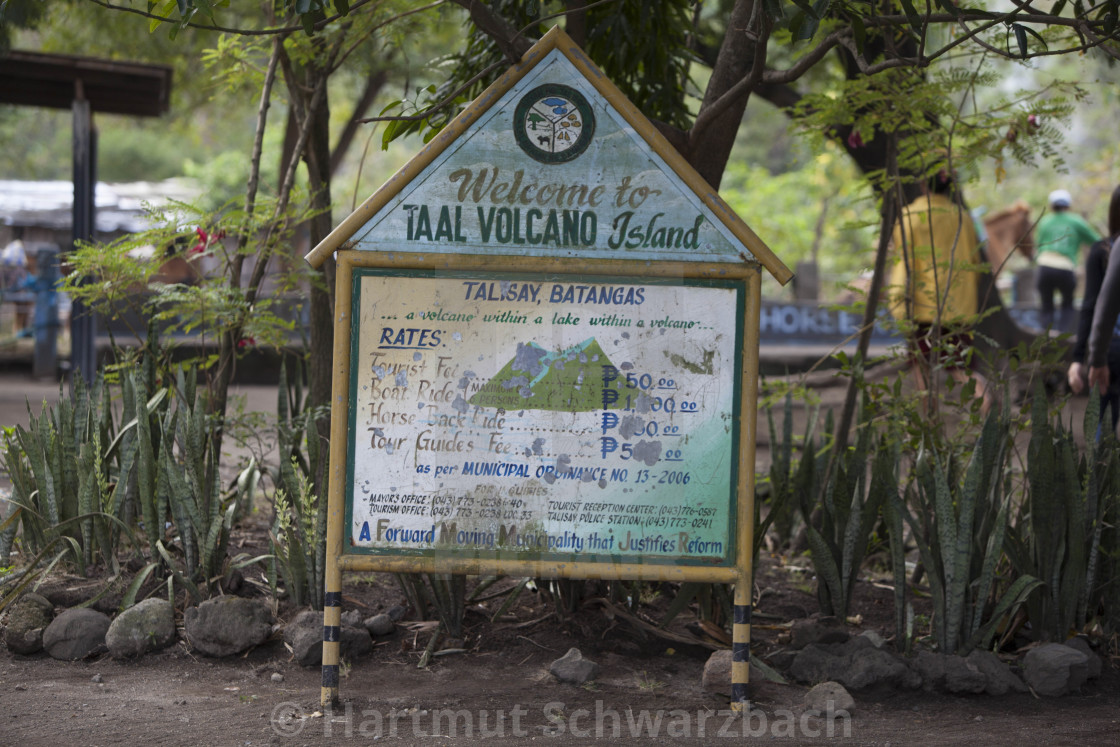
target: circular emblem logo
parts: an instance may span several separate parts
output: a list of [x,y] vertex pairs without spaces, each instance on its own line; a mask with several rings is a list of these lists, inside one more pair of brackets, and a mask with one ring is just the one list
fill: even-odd
[[594,135],[595,122],[593,111],[583,95],[571,87],[559,84],[546,84],[533,89],[522,98],[515,110],[514,131],[518,144],[526,154],[538,161],[545,163],[563,163],[575,159],[586,149]]

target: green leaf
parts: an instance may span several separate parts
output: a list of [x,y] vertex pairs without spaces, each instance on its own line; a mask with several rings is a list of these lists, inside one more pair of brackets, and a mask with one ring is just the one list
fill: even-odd
[[956,3],[951,0],[937,0],[937,4],[943,11],[947,13],[955,19],[959,16],[960,11]]
[[[837,607],[843,598],[841,577],[836,564],[835,554],[829,544],[811,523],[807,523],[806,530],[815,568],[818,575],[818,594],[822,601],[822,613],[830,615],[836,614]],[[823,603],[827,601],[827,609]]]
[[172,559],[161,541],[157,541],[154,545],[165,562],[173,577],[183,588],[187,590],[196,604],[201,603],[203,600],[198,588],[192,581],[182,574]]
[[1029,26],[1021,26],[1025,33],[1035,37],[1045,50],[1048,50],[1049,48],[1043,36],[1039,33]]
[[900,0],[901,5],[908,20],[916,35],[920,37],[923,33],[923,25],[922,18],[917,12],[911,0]]
[[851,25],[854,40],[857,50],[862,54],[866,54],[867,44],[867,34],[866,27],[861,17],[854,14],[848,18]]
[[523,578],[511,592],[505,601],[494,614],[491,618],[491,622],[495,622],[509,610],[518,598],[528,583],[531,579],[527,578]]
[[666,610],[658,626],[664,629],[683,611],[687,608],[692,601],[699,593],[702,584],[698,582],[686,582],[681,583],[673,600]]
[[978,630],[966,644],[965,649],[970,651],[976,648],[987,648],[987,644],[1004,617],[1017,607],[1037,588],[1043,584],[1040,580],[1027,576],[1022,576],[1016,580],[1000,599],[993,609],[988,623]]
[[789,685],[788,681],[777,671],[758,658],[751,654],[749,658],[749,665],[759,671],[766,680],[782,685]]
[[1011,23],[1011,31],[1014,33],[1021,57],[1026,58],[1028,54],[1027,35],[1024,28],[1021,24]]
[[122,612],[135,604],[135,599],[141,587],[150,574],[159,565],[153,562],[146,565],[133,579],[126,590],[118,609]]

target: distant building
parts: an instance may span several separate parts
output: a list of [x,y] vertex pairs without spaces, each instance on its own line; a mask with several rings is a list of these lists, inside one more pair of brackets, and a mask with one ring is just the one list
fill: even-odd
[[[69,248],[71,241],[72,208],[74,189],[71,181],[24,181],[0,180],[0,247],[5,246],[15,238],[15,228],[23,228],[23,243],[30,245],[41,242],[54,243],[64,250]],[[171,179],[159,182],[142,182],[119,184],[97,183],[95,197],[95,239],[110,240],[123,234],[137,232],[148,227],[143,207],[145,203],[160,205],[174,200],[190,202],[198,198],[199,190],[190,180]]]

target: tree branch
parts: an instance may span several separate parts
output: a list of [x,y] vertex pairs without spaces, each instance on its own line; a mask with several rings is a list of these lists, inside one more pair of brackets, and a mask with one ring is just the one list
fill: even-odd
[[[247,222],[251,222],[259,184],[260,164],[263,152],[263,143],[272,89],[276,75],[276,71],[282,48],[284,37],[278,36],[273,39],[272,48],[261,93],[250,165],[250,173],[246,188],[245,213]],[[249,237],[246,229],[239,231],[238,242],[238,251],[233,260],[230,281],[231,286],[240,287],[242,269],[245,256],[243,250],[247,245]]]
[[[192,21],[182,25],[196,30],[220,32],[243,36],[253,36],[285,35],[306,31],[301,23],[287,26],[261,29],[247,29],[200,23]],[[133,14],[147,19],[179,26],[180,22],[173,18],[127,6],[117,5],[107,0],[85,0],[108,9]],[[337,14],[323,18],[313,24],[314,30],[320,31],[341,19],[349,16],[375,0],[354,0],[347,15]],[[392,17],[378,26],[381,27],[415,14],[434,8],[449,2],[449,0],[437,0],[429,4],[404,11]]]
[[372,104],[376,96],[388,79],[387,70],[381,69],[367,78],[361,95],[355,104],[353,112],[343,128],[333,149],[331,155],[330,169],[332,173],[336,172],[350,147],[366,112]]
[[533,42],[493,12],[489,6],[479,0],[451,0],[456,4],[467,10],[473,23],[494,41],[510,63],[517,63],[521,58],[532,46]]

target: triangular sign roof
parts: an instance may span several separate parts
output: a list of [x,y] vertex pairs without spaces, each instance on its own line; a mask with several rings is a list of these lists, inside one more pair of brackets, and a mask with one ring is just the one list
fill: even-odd
[[759,262],[783,285],[793,274],[558,26],[553,28],[512,67],[304,258],[316,268],[338,248],[388,252],[476,254],[721,263]]

